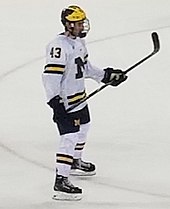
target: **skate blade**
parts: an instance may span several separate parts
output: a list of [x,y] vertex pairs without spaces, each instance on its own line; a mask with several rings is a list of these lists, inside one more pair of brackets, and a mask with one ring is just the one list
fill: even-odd
[[87,172],[77,169],[71,169],[70,174],[70,175],[75,176],[91,176],[96,175],[96,172],[95,171]]
[[73,192],[73,194],[57,191],[56,191],[52,198],[52,199],[56,200],[69,201],[77,201],[82,199],[82,194],[74,194]]

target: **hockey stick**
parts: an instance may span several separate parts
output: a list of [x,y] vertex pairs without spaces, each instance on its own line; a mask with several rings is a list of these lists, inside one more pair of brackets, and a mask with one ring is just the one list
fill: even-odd
[[158,52],[160,48],[160,44],[158,34],[155,32],[154,32],[151,34],[154,48],[152,52],[153,53],[151,53],[147,56],[135,64],[130,67],[126,70],[124,71],[125,75],[127,73],[142,63],[151,57]]
[[[125,69],[124,74],[126,74],[135,68],[139,65],[141,64],[154,55],[160,50],[160,44],[158,34],[155,32],[154,31],[151,35],[153,43],[154,48],[152,52],[148,55],[130,67],[126,70]],[[85,101],[87,100],[105,88],[111,84],[113,82],[109,82],[103,85],[99,88],[92,92],[83,99],[76,104],[71,106],[71,107],[67,109],[67,112],[69,112],[81,104]]]

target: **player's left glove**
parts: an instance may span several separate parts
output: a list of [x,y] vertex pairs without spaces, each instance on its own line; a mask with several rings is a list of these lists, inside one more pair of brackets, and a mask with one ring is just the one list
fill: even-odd
[[61,102],[61,97],[58,95],[56,96],[50,100],[47,104],[53,109],[53,120],[54,122],[58,122],[58,120],[62,120],[61,119],[63,120],[66,119],[67,121],[68,115],[65,109],[63,102]]
[[107,83],[111,82],[111,84],[109,85],[116,86],[120,85],[123,82],[128,78],[123,71],[119,69],[114,69],[109,67],[103,70],[105,71],[104,78],[102,80],[103,83]]

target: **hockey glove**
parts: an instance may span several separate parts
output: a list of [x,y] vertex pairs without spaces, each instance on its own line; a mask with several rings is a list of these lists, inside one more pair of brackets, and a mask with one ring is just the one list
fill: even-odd
[[107,83],[111,82],[111,84],[109,85],[116,86],[117,86],[123,82],[128,78],[124,73],[123,71],[119,69],[116,69],[110,68],[109,67],[103,70],[105,71],[104,78],[102,80],[103,83]]
[[53,109],[53,120],[54,122],[58,122],[59,118],[65,119],[69,116],[68,115],[65,109],[63,102],[62,103],[61,98],[60,96],[56,96],[50,100],[47,104]]

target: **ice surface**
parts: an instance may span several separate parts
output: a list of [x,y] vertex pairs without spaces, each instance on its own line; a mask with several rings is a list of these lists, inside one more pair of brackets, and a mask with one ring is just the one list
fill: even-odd
[[[169,57],[170,51],[170,4],[168,0],[157,1],[135,0],[103,1],[71,0],[42,0],[23,0],[7,1],[0,1],[0,12],[1,16],[0,25],[1,30],[0,37],[1,70],[0,75],[0,166],[0,209],[66,209],[93,208],[131,209],[157,209],[170,208],[170,97],[170,61]],[[159,53],[130,73],[128,81],[117,88],[109,87],[90,99],[89,103],[92,117],[92,123],[88,141],[84,155],[85,159],[94,161],[97,166],[97,176],[89,178],[80,178],[72,177],[72,181],[84,189],[84,198],[78,202],[58,202],[51,199],[55,164],[55,153],[57,148],[59,137],[55,127],[51,120],[51,111],[45,104],[45,96],[41,80],[41,73],[43,69],[45,49],[46,44],[58,33],[62,31],[62,26],[60,22],[60,13],[62,8],[71,4],[81,5],[86,11],[91,23],[91,30],[87,39],[91,63],[101,68],[109,66],[125,69],[152,51],[152,43],[150,35],[154,30],[159,33],[161,44],[161,49]],[[87,80],[87,88],[89,92],[98,87],[97,83]]]

